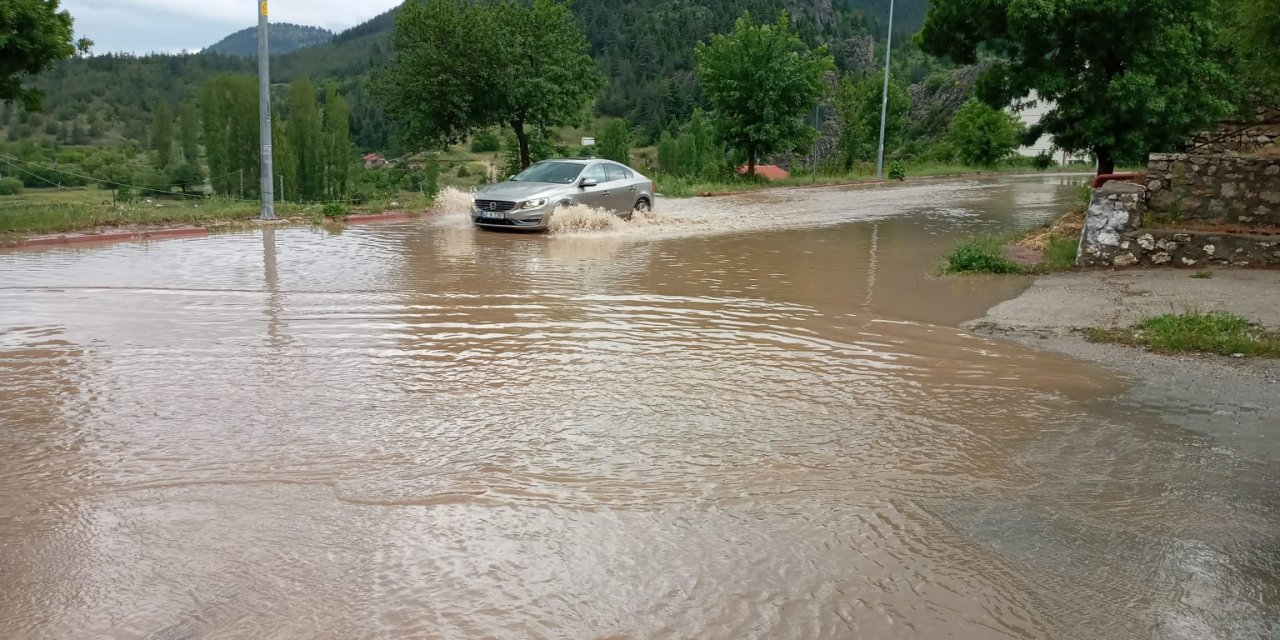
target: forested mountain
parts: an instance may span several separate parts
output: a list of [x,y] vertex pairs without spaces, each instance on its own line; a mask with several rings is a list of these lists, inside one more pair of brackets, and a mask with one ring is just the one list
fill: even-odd
[[[270,24],[269,34],[271,50],[275,53],[283,54],[326,42],[334,37],[334,33],[321,28],[285,23]],[[258,51],[258,32],[256,27],[251,27],[232,34],[217,43],[206,48],[202,52],[233,56],[257,57]]]
[[[841,70],[870,69],[876,42],[880,43],[889,0],[624,0],[580,0],[570,5],[580,19],[596,60],[608,80],[595,108],[601,115],[624,116],[653,138],[672,123],[683,121],[701,100],[693,73],[693,46],[713,33],[730,31],[736,19],[747,9],[759,16],[771,16],[783,9],[789,10],[799,30],[810,44],[829,43]],[[68,60],[35,83],[47,93],[45,114],[26,115],[6,108],[0,119],[9,140],[50,137],[66,142],[117,143],[125,139],[146,143],[153,110],[162,102],[174,107],[197,96],[201,83],[222,72],[256,74],[256,63],[248,58],[208,51],[197,54],[136,56],[115,54]],[[277,85],[276,103],[283,108],[283,84],[304,76],[336,85],[352,104],[352,140],[361,150],[396,150],[395,132],[376,104],[365,96],[365,79],[372,69],[388,60],[395,10],[334,36],[326,42],[273,56],[272,76]],[[919,28],[929,0],[897,0],[894,27],[905,35]],[[894,41],[911,47],[906,37]]]

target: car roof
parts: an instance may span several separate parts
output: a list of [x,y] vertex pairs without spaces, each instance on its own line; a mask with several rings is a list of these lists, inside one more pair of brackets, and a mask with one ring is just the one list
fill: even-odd
[[544,162],[557,162],[574,164],[585,165],[597,162],[608,162],[613,163],[613,161],[599,158],[554,158],[541,161]]

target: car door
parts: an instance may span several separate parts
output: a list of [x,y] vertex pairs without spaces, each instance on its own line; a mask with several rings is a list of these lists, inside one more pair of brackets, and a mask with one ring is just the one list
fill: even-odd
[[590,179],[596,181],[596,186],[579,188],[579,192],[575,199],[578,203],[601,209],[611,209],[611,204],[609,200],[611,193],[607,172],[604,163],[599,163],[588,168],[583,174],[580,180]]
[[606,166],[606,172],[609,178],[610,196],[610,209],[617,213],[625,215],[632,211],[637,197],[637,187],[634,177],[635,173],[619,164],[609,163]]

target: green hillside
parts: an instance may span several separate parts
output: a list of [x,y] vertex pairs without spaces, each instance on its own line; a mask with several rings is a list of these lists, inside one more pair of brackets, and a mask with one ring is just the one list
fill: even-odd
[[[684,121],[701,99],[692,70],[694,45],[711,34],[730,30],[736,18],[748,9],[756,15],[770,15],[787,8],[802,34],[812,44],[829,43],[841,70],[873,69],[874,45],[882,40],[881,13],[887,14],[887,0],[627,0],[579,0],[570,6],[581,20],[596,60],[608,81],[595,107],[598,115],[626,117],[652,139],[672,123]],[[205,51],[197,54],[133,56],[115,54],[68,60],[35,82],[47,95],[44,114],[24,114],[13,108],[0,111],[0,125],[7,140],[56,140],[63,143],[117,144],[130,139],[145,147],[154,109],[163,102],[175,107],[196,97],[200,84],[222,72],[256,74],[256,62],[244,57]],[[366,98],[364,82],[370,71],[388,58],[395,9],[316,45],[273,55],[272,78],[280,86],[303,76],[337,84],[352,104],[352,140],[361,150],[398,151],[395,131],[376,105]],[[928,0],[897,0],[895,27],[906,34],[920,26]],[[283,87],[277,86],[276,100],[282,104]],[[911,47],[908,38],[900,39],[903,47]]]
[[[281,54],[327,42],[334,37],[334,33],[321,28],[285,23],[270,24],[269,35],[272,51]],[[256,27],[251,27],[232,34],[203,50],[208,53],[232,56],[256,57],[258,53],[258,31]]]

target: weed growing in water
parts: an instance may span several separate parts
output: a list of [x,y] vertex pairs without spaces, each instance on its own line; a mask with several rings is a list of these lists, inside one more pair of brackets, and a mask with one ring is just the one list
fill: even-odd
[[1022,273],[1024,269],[1001,255],[1001,241],[988,235],[965,240],[958,244],[946,257],[945,273],[951,274],[960,273],[978,273],[1001,274]]

